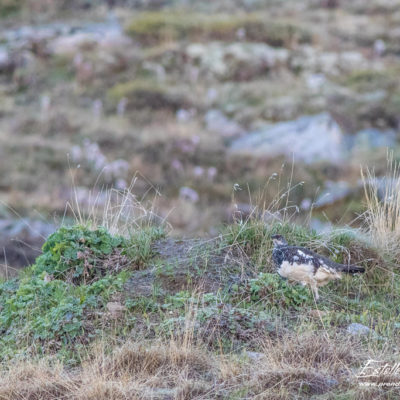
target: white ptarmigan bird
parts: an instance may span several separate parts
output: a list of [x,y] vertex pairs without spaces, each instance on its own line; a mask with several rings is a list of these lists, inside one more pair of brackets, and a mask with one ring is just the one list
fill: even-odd
[[315,296],[315,300],[319,300],[318,287],[324,286],[332,280],[341,279],[342,273],[347,273],[352,274],[365,272],[364,268],[360,266],[339,264],[306,248],[295,246],[290,246],[282,235],[271,235],[274,245],[272,257],[278,273],[282,277],[294,281],[299,282],[304,285],[309,285]]

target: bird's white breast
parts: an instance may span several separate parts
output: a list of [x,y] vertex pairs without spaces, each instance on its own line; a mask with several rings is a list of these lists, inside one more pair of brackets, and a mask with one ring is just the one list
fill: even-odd
[[314,266],[310,264],[296,263],[297,262],[291,263],[287,261],[283,261],[281,265],[277,271],[279,275],[285,278],[296,281],[301,282],[310,282],[313,278]]

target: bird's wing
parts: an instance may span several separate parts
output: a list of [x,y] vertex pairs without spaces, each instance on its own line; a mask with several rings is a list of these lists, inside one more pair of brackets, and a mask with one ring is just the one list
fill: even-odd
[[321,259],[322,261],[322,257],[310,250],[306,248],[295,246],[288,246],[287,249],[287,256],[295,261],[299,261],[307,263],[307,261]]
[[310,264],[314,266],[314,273],[320,268],[324,268],[328,271],[335,272],[333,271],[338,270],[337,264],[327,258],[316,253],[306,248],[295,246],[288,246],[281,249],[283,257],[281,257],[291,263],[304,264]]
[[311,261],[315,266],[324,268],[328,270],[338,270],[341,265],[335,262],[324,256],[318,254],[306,248],[295,246],[292,248],[296,249],[297,254],[302,256],[304,261]]

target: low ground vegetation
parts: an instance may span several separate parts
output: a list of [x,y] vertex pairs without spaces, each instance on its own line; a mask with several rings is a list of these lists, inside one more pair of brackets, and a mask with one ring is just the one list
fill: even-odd
[[[0,198],[22,215],[58,213],[65,216],[64,224],[44,244],[42,254],[18,277],[0,282],[0,399],[318,399],[399,399],[398,387],[360,387],[356,375],[370,358],[394,365],[399,361],[400,324],[399,233],[400,212],[398,168],[386,173],[386,150],[380,144],[387,128],[398,130],[399,90],[398,80],[399,46],[395,28],[399,21],[398,1],[345,2],[247,1],[109,1],[112,11],[101,1],[0,0],[0,17],[6,28],[1,40],[0,101],[2,105]],[[346,163],[288,164],[282,156],[257,158],[232,154],[228,149],[233,138],[280,121],[330,111],[345,133],[367,128],[383,130],[371,135],[380,143],[348,155]],[[306,246],[339,262],[360,264],[367,269],[364,275],[344,278],[321,289],[321,300],[317,304],[308,289],[281,280],[273,271],[270,235],[282,233],[291,244]],[[349,196],[317,211],[314,206],[326,181],[351,183]],[[171,235],[154,223],[144,226],[137,221],[154,216],[137,203],[150,191],[166,194],[155,201],[163,216],[155,220],[174,224]],[[138,170],[135,194],[117,208],[102,191],[103,187],[127,188]],[[357,217],[352,227],[319,234],[307,224],[315,216],[343,225]],[[359,164],[374,163],[378,177],[366,173],[367,214],[359,181]],[[254,208],[248,195],[262,187],[268,174],[269,178],[258,203],[276,202],[272,210]],[[347,328],[354,323],[364,324],[364,335],[352,335]],[[214,239],[176,240],[183,234],[205,235]],[[75,206],[88,208],[82,213],[64,206],[73,196]],[[279,189],[294,186],[289,201]],[[97,203],[104,208],[85,219]],[[91,220],[104,214],[107,218],[96,224]],[[399,159],[399,147],[394,145],[394,159]],[[292,219],[285,213],[297,209]]]
[[[178,241],[166,238],[160,228],[148,227],[128,236],[111,235],[106,229],[79,225],[61,228],[49,237],[34,265],[25,270],[19,278],[3,282],[0,288],[1,359],[15,365],[2,373],[0,397],[6,399],[39,398],[48,399],[65,398],[173,398],[180,399],[199,398],[319,398],[397,398],[396,389],[360,388],[355,374],[370,357],[393,363],[397,356],[400,327],[398,323],[400,280],[390,259],[381,257],[378,248],[371,247],[367,236],[362,237],[357,231],[341,231],[323,235],[291,223],[265,223],[254,217],[228,226],[214,241]],[[366,275],[346,278],[323,289],[320,302],[316,303],[307,288],[281,280],[272,270],[270,236],[273,232],[284,234],[290,243],[306,246],[330,256],[340,262],[356,262],[367,267]],[[371,329],[366,336],[353,336],[346,331],[349,323],[360,323]]]
[[155,44],[165,41],[185,40],[198,41],[221,40],[235,40],[240,29],[246,32],[246,40],[257,42],[264,42],[277,47],[289,47],[295,43],[310,43],[312,39],[311,33],[305,29],[288,22],[267,22],[260,16],[256,14],[246,14],[234,16],[218,15],[207,16],[203,14],[183,14],[178,12],[170,13],[156,11],[142,14],[134,18],[127,24],[126,31],[134,38],[148,44]]

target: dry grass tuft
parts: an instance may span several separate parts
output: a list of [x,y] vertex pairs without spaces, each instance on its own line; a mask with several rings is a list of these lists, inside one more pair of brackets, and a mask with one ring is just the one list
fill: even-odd
[[367,210],[363,215],[365,219],[367,231],[371,241],[384,255],[392,259],[398,258],[400,252],[398,244],[400,240],[400,165],[393,158],[393,153],[388,154],[387,172],[384,178],[377,178],[372,170],[367,169],[366,172],[361,171],[364,186]]
[[158,226],[166,226],[165,221],[157,215],[155,208],[156,201],[155,200],[159,193],[154,187],[155,195],[152,199],[149,194],[146,199],[137,197],[134,193],[136,178],[133,179],[129,187],[125,190],[107,189],[100,191],[92,190],[83,200],[74,182],[74,178],[72,175],[73,194],[71,201],[67,204],[66,208],[73,216],[77,224],[93,228],[103,227],[112,235],[128,236],[137,231],[143,228],[155,225]]
[[346,398],[374,399],[383,397],[385,392],[379,388],[360,390],[353,375],[369,356],[360,341],[340,335],[328,337],[322,333],[292,333],[276,339],[262,338],[262,349],[256,360],[240,354],[217,354],[197,345],[185,346],[179,341],[138,341],[111,348],[104,342],[97,344],[79,369],[67,370],[61,364],[43,360],[37,363],[18,364],[3,373],[0,378],[0,399],[5,400],[33,399],[38,400],[77,399],[115,400],[126,399],[153,399],[164,398],[180,400],[187,399],[233,398],[276,399],[307,398],[320,395],[327,396],[343,393]]
[[187,376],[194,377],[199,376],[213,366],[211,360],[206,358],[203,352],[193,348],[189,349],[180,346],[172,340],[167,343],[156,343],[150,346],[146,346],[142,344],[129,343],[124,345],[114,353],[112,357],[105,366],[105,370],[109,372],[110,376],[116,377],[128,374],[137,376],[144,375],[144,376],[151,375],[169,375],[173,371],[179,371],[186,370]]
[[251,385],[256,393],[263,393],[269,388],[279,389],[279,393],[290,392],[316,394],[325,393],[333,387],[339,385],[342,380],[349,376],[349,366],[353,364],[359,360],[359,356],[350,341],[344,337],[329,339],[322,334],[307,333],[298,335],[293,334],[287,335],[277,340],[265,339],[263,344],[264,356],[259,361],[257,370],[252,375]]
[[32,400],[51,399],[66,399],[70,393],[75,391],[77,387],[75,380],[68,374],[64,372],[61,364],[57,364],[50,367],[44,360],[36,364],[32,363],[23,363],[15,365],[1,377],[0,394],[0,399],[5,400],[28,399]]
[[276,341],[269,338],[265,338],[263,345],[266,357],[269,363],[282,367],[285,365],[304,367],[314,367],[330,369],[352,364],[359,361],[360,351],[356,343],[344,335],[338,336],[332,339],[328,337],[323,333],[306,332],[302,334],[291,333],[285,336]]
[[175,341],[145,344],[145,342],[127,343],[115,349],[107,356],[105,344],[93,347],[93,357],[83,363],[79,370],[64,370],[61,364],[52,365],[50,361],[43,360],[38,363],[26,363],[17,365],[4,373],[0,380],[0,399],[4,400],[29,399],[45,400],[66,399],[138,399],[157,398],[156,393],[161,388],[174,393],[173,398],[180,399],[189,398],[193,395],[206,392],[209,386],[204,379],[209,371],[215,369],[213,358],[207,353],[198,348],[189,349],[178,346]]

